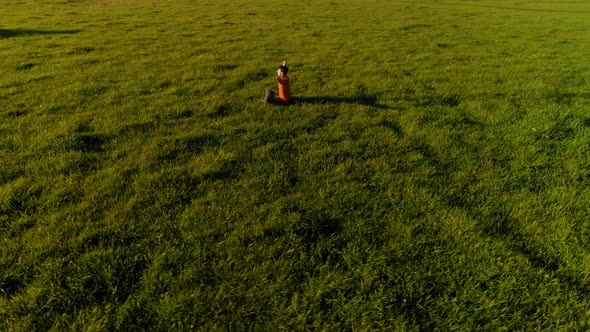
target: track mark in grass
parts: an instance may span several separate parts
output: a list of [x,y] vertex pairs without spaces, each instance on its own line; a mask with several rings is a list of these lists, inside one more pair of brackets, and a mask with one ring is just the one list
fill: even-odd
[[[551,172],[552,166],[549,164],[545,164],[541,165],[532,165],[514,172],[511,178],[513,179],[510,184],[509,188],[513,190],[526,190],[532,193],[537,193],[545,191],[550,185],[547,180],[547,174]],[[555,153],[555,146],[549,146],[544,149],[543,153],[550,155]]]
[[[38,200],[42,193],[42,188],[33,184],[32,182],[24,178],[19,178],[0,186],[0,215],[5,215],[15,217],[22,212],[34,209],[36,206]],[[18,228],[18,224],[13,224],[13,226]],[[32,224],[25,229],[27,229],[33,226]],[[27,220],[22,223],[28,222]]]
[[86,134],[79,134],[81,135],[76,135],[69,138],[65,141],[65,145],[66,149],[71,150],[76,150],[86,152],[103,152],[103,146],[106,141],[105,137],[100,135]]
[[197,56],[209,53],[212,52],[208,49],[197,49],[193,51],[188,55],[193,56]]
[[297,131],[303,131],[309,134],[313,133],[326,126],[332,121],[338,117],[338,112],[334,111],[329,111],[325,112],[321,112],[317,114],[317,116],[309,118],[302,126],[296,128]]
[[463,112],[459,112],[458,114],[448,114],[450,115],[443,118],[442,124],[451,126],[454,128],[459,128],[478,127],[481,129],[485,128],[483,124],[476,120],[474,120]]
[[[100,303],[116,301],[122,303],[128,298],[148,267],[149,262],[145,253],[131,247],[117,247],[113,252],[105,251],[93,251],[85,253],[65,263],[54,278],[61,294],[68,294],[68,301],[64,301],[61,297],[56,299],[54,303],[67,312],[73,311],[81,305],[93,305]],[[109,266],[108,270],[100,267]]]
[[25,82],[19,84],[14,86],[20,86],[29,85],[30,83],[37,82],[53,78],[53,76],[49,75],[40,75],[42,76],[33,77],[29,79]]
[[333,241],[326,241],[330,238],[335,239],[342,231],[342,225],[343,221],[341,218],[328,216],[320,212],[316,212],[304,210],[300,210],[301,217],[293,227],[294,233],[302,240],[302,244],[307,248],[308,254],[318,256],[322,262],[326,262],[331,259],[341,260],[343,257],[333,257],[332,252],[344,246],[342,242],[330,243]]
[[514,218],[505,204],[471,194],[466,186],[450,192],[445,199],[446,203],[450,206],[457,207],[466,211],[468,216],[476,222],[476,228],[483,234],[495,239],[501,239],[509,249],[525,258],[534,268],[551,273],[562,282],[570,285],[584,294],[590,294],[590,287],[583,282],[567,273],[561,270],[567,266],[567,262],[564,262],[549,251],[544,248],[545,244],[530,238],[523,232],[523,228],[518,219]]
[[[457,166],[448,161],[445,160],[444,157],[440,157],[432,147],[428,144],[420,140],[416,139],[410,139],[403,147],[402,152],[409,154],[413,154],[417,153],[421,157],[419,161],[428,165],[433,168],[434,173],[433,176],[437,175],[448,174],[454,171]],[[408,171],[411,171],[412,166]]]
[[85,133],[74,133],[69,135],[60,137],[56,141],[51,144],[51,148],[55,150],[75,151],[84,152],[103,152],[104,150],[103,146],[108,142],[108,137],[104,135]]
[[401,31],[410,32],[421,29],[433,27],[431,25],[425,24],[415,24],[413,25],[409,25],[405,26],[400,29]]
[[136,90],[137,94],[138,94],[143,96],[151,94],[153,91],[152,85],[151,87],[150,85],[143,83],[145,84],[140,84],[140,86],[138,86]]
[[574,130],[566,124],[563,123],[559,123],[554,125],[548,130],[546,134],[548,139],[560,141],[567,139],[574,133]]
[[145,134],[152,131],[156,128],[156,123],[152,121],[148,121],[150,122],[137,123],[126,125],[118,129],[117,134],[117,135],[128,136],[135,136],[138,134]]
[[21,279],[12,276],[8,276],[0,280],[0,295],[10,298],[15,295],[21,292],[25,287],[24,283]]
[[159,159],[170,161],[176,160],[202,153],[207,148],[220,146],[221,142],[221,138],[214,135],[205,134],[205,135],[176,138],[170,140],[166,140],[160,143],[161,155]]
[[171,169],[163,170],[160,163],[159,167],[155,168],[153,173],[145,175],[137,179],[134,185],[137,194],[130,212],[138,218],[147,217],[152,218],[156,218],[164,216],[169,217],[173,217],[185,210],[195,197],[203,195],[201,183],[203,179],[196,176],[183,169]]
[[[478,222],[477,226],[481,231],[489,236],[496,237],[505,237],[517,234],[517,221],[513,218],[511,216],[509,212],[505,211],[505,207],[499,204],[485,204],[479,208],[474,208],[477,204],[481,204],[481,202],[470,202],[467,201],[462,205],[472,211],[471,213],[472,217]],[[464,195],[468,193],[463,193]]]
[[105,93],[109,90],[109,86],[99,85],[93,85],[91,86],[87,86],[82,88],[78,90],[79,95],[83,97],[92,97],[100,95]]
[[58,171],[62,174],[87,173],[92,170],[96,170],[99,159],[94,156],[81,152],[72,152],[66,153],[60,155],[57,167]]
[[552,91],[554,92],[548,94],[547,97],[548,100],[555,103],[560,104],[571,106],[573,100],[576,96],[576,94],[574,93],[570,93],[559,91]]
[[439,43],[441,42],[437,43],[434,45],[438,48],[439,48],[445,49],[450,47],[452,46],[446,43]]
[[404,100],[412,103],[416,106],[423,107],[441,106],[454,107],[458,106],[461,102],[461,96],[457,94],[450,94],[437,92],[434,86],[431,83],[423,82],[414,86],[401,88],[399,94],[393,99],[396,101]]
[[[25,219],[20,219],[15,222],[11,223],[11,228],[7,235],[8,238],[12,238],[17,236],[36,226],[36,223],[32,220],[24,218]],[[19,214],[15,214],[14,219],[18,219],[17,215]]]
[[6,113],[5,116],[11,118],[15,118],[23,116],[27,114],[27,112],[18,110],[20,111],[11,111]]
[[238,87],[243,88],[249,84],[251,84],[255,82],[258,82],[268,77],[268,73],[264,70],[260,69],[260,70],[249,72],[242,78],[238,81]]
[[[132,89],[138,94],[143,96],[148,95],[159,92],[165,92],[167,88],[171,87],[173,85],[171,81],[167,80],[162,80],[160,81],[155,81],[135,82],[136,86]],[[173,87],[166,92],[169,94],[178,94],[178,90],[174,87]]]
[[304,211],[300,211],[301,217],[295,227],[295,232],[305,240],[305,243],[314,243],[319,241],[324,238],[337,235],[342,231],[342,220],[334,217],[330,217],[318,212],[308,211],[302,210]]
[[206,135],[188,137],[184,138],[180,138],[175,141],[175,145],[181,147],[182,149],[192,153],[196,153],[201,152],[204,148],[209,147],[215,147],[221,144],[221,140],[218,136],[206,134]]
[[[0,151],[3,151],[3,153],[13,152],[17,152],[18,146],[15,141],[14,139],[4,138],[5,139],[0,139]],[[2,174],[0,171],[0,185],[2,182]],[[2,135],[2,131],[0,131],[0,135]]]
[[[511,246],[525,257],[534,267],[551,272],[557,272],[560,267],[559,259],[551,255],[546,252],[541,252],[542,248],[538,248],[532,244],[525,244],[526,239],[521,236],[517,244],[516,242]],[[588,290],[586,288],[586,295]]]
[[[272,240],[277,239],[287,234],[287,228],[283,225],[271,225],[273,226],[268,226],[263,229],[263,231],[262,236],[267,239],[271,239]],[[256,241],[256,239],[255,238],[252,242]]]
[[0,29],[0,38],[6,38],[23,36],[32,35],[45,35],[66,34],[75,34],[80,32],[82,30],[46,30],[24,29]]
[[228,160],[223,162],[221,166],[217,169],[212,169],[202,174],[201,177],[203,180],[216,181],[223,181],[231,179],[237,171],[236,171],[238,164],[239,164],[237,160]]
[[587,298],[587,294],[590,294],[590,286],[584,282],[567,272],[567,263],[553,254],[545,248],[545,243],[533,240],[521,231],[522,227],[516,219],[514,219],[502,204],[488,204],[473,210],[470,214],[478,223],[478,228],[483,233],[493,238],[502,239],[508,248],[521,255],[536,269],[553,274],[561,282],[570,286],[579,291],[583,298]]
[[232,70],[238,67],[238,65],[236,64],[219,64],[211,66],[212,71],[215,72],[220,72]]
[[166,113],[165,117],[169,119],[178,120],[192,117],[194,115],[194,111],[189,109],[179,109],[175,110],[172,110]]
[[75,66],[88,66],[100,63],[100,60],[98,59],[79,59],[81,60],[76,60],[75,64],[77,65]]
[[460,98],[457,96],[439,96],[435,94],[426,93],[420,94],[413,98],[415,105],[421,107],[431,107],[439,105],[444,106],[455,107],[460,104]]
[[402,138],[404,136],[402,127],[397,123],[397,122],[385,119],[381,119],[376,125],[381,126],[387,128],[391,130],[396,134],[398,138]]
[[16,66],[16,68],[17,71],[24,71],[29,70],[36,66],[36,64],[32,63],[23,63]]
[[389,109],[390,107],[378,103],[378,98],[374,95],[354,95],[349,97],[329,96],[298,96],[292,98],[290,104],[294,105],[301,104],[341,104],[360,105],[374,107],[376,108]]
[[206,111],[205,115],[209,118],[221,118],[229,116],[237,112],[237,106],[228,102],[225,102],[214,106]]
[[76,47],[67,52],[68,55],[85,54],[94,51],[94,48],[90,47]]
[[451,107],[455,107],[459,105],[460,103],[460,97],[457,95],[450,95],[446,96],[443,96],[441,99],[441,104]]
[[565,92],[557,90],[552,92],[547,95],[548,100],[557,104],[571,106],[573,102],[579,99],[590,99],[590,93],[579,93]]
[[129,246],[143,237],[133,232],[127,233],[119,229],[115,230],[111,229],[99,229],[89,234],[86,234],[79,239],[77,246],[81,252],[85,252],[102,248],[108,248],[114,245],[122,247]]
[[[14,160],[3,162],[0,168],[0,188],[6,184],[24,176],[24,171],[23,166],[17,160],[13,159]],[[10,145],[12,143],[8,143],[3,146]],[[4,196],[4,200],[5,199],[10,196]],[[9,151],[7,148],[5,151]],[[11,190],[13,189],[8,189]]]
[[574,126],[572,123],[575,117],[568,115],[563,118],[558,120],[552,125],[548,129],[536,131],[535,140],[540,141],[547,140],[549,144],[545,147],[552,147],[549,145],[555,145],[555,142],[560,142],[569,138],[575,133]]
[[45,113],[52,114],[57,114],[63,111],[66,111],[69,107],[66,105],[51,105],[45,109]]

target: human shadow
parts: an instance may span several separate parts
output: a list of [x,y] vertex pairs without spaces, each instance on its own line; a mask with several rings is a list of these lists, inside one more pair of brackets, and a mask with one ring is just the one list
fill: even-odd
[[82,30],[47,30],[25,29],[0,29],[0,38],[6,38],[22,36],[31,35],[44,35],[65,34],[75,34],[80,32]]
[[346,97],[324,96],[312,96],[292,97],[290,103],[293,104],[342,104],[361,105],[373,107],[383,109],[390,109],[391,107],[381,104],[377,103],[377,97],[372,95],[359,95],[357,96]]

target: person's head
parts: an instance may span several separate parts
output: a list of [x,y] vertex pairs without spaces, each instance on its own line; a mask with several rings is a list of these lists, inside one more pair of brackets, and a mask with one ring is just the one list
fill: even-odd
[[278,70],[277,71],[280,77],[281,73],[283,74],[281,75],[287,75],[288,71],[288,67],[287,66],[283,64],[284,65],[279,66]]

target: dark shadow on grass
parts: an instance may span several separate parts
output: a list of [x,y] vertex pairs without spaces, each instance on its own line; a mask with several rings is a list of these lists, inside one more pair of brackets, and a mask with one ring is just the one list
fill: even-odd
[[29,35],[45,35],[66,34],[75,34],[80,32],[82,30],[47,30],[25,29],[0,29],[0,38],[6,38],[22,36]]
[[[468,213],[472,218],[479,221],[477,226],[482,233],[494,239],[500,240],[505,244],[507,248],[522,256],[530,263],[532,267],[538,270],[553,274],[559,281],[579,291],[580,294],[590,294],[590,286],[578,278],[567,271],[567,263],[563,262],[558,256],[547,252],[543,244],[530,241],[527,236],[522,230],[518,220],[511,216],[510,212],[504,205],[499,205],[492,211],[481,211],[473,210]],[[465,209],[470,209],[475,203],[464,199],[458,195],[448,200],[449,205]],[[585,300],[588,295],[584,295]]]
[[23,289],[24,289],[25,285],[23,281],[20,278],[11,276],[6,278],[0,282],[0,295],[3,295],[8,297],[9,298],[18,293]]
[[290,104],[342,104],[361,105],[373,107],[383,109],[391,109],[391,107],[381,104],[377,103],[377,97],[372,95],[368,96],[360,95],[359,96],[345,97],[323,96],[314,96],[296,97],[292,97]]

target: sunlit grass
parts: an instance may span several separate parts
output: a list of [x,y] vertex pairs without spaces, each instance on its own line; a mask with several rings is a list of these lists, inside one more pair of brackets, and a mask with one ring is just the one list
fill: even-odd
[[[408,330],[582,330],[588,328],[590,165],[588,159],[590,137],[589,30],[590,6],[584,2],[531,2],[461,1],[453,2],[313,1],[279,4],[273,1],[196,1],[172,0],[149,3],[134,1],[8,1],[0,11],[0,330]],[[287,108],[259,104],[265,90],[276,88],[273,72],[286,59],[295,97]]]

